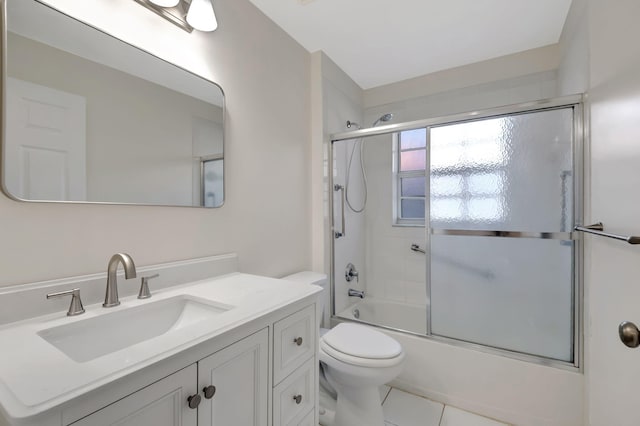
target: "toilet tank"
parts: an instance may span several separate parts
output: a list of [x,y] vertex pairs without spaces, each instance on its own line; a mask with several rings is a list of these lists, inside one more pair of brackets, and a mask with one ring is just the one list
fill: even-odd
[[329,299],[330,295],[329,293],[327,275],[320,273],[309,271],[304,271],[283,277],[282,279],[295,282],[302,284],[307,284],[321,286],[323,290],[319,299],[319,304],[317,312],[317,324],[322,328],[326,322],[327,327],[328,326],[330,317],[329,310]]

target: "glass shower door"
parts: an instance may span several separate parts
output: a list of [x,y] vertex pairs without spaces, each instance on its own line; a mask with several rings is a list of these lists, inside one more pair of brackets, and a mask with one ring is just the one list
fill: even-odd
[[571,227],[574,221],[574,106],[555,109],[528,112],[431,127],[429,131],[429,151],[430,295],[430,334],[567,362],[574,362],[575,283],[574,270],[575,242],[571,240]]

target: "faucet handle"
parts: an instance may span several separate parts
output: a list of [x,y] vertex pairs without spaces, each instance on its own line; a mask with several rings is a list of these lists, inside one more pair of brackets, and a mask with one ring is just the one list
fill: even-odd
[[80,289],[76,288],[75,289],[58,292],[46,294],[46,298],[48,299],[70,295],[72,296],[70,305],[66,316],[74,316],[79,315],[85,312],[80,296]]
[[150,298],[151,294],[148,285],[148,281],[151,279],[159,277],[158,273],[155,274],[150,276],[146,276],[141,278],[141,285],[138,296],[138,299],[143,299]]

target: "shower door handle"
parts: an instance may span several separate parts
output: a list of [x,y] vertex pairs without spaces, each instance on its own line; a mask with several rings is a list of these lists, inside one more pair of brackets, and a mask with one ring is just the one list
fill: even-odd
[[345,224],[345,189],[343,185],[335,184],[334,187],[334,191],[341,191],[341,231],[339,232],[334,230],[334,237],[337,239],[346,235]]

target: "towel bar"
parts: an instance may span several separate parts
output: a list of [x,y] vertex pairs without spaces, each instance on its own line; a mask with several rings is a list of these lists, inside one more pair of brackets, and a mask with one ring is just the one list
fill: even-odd
[[614,239],[618,240],[625,241],[630,244],[640,244],[640,236],[623,236],[604,232],[604,226],[602,222],[598,222],[598,223],[586,226],[575,226],[574,230]]

